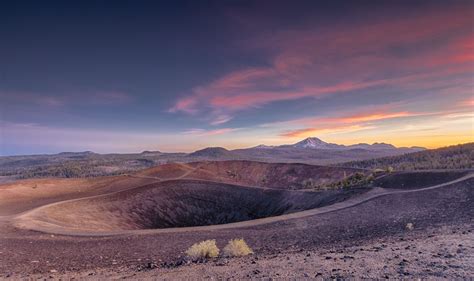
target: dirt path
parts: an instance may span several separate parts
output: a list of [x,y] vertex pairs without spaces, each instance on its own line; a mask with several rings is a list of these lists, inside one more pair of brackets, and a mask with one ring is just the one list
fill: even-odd
[[182,179],[186,177],[192,173],[196,171],[202,167],[202,165],[198,165],[196,166],[197,167],[191,168],[180,176],[179,177],[169,178],[164,178],[148,176],[144,176],[129,174],[125,174],[124,176],[135,178],[151,179],[155,179],[159,181],[166,181],[177,180]]
[[94,198],[108,196],[114,193],[64,201],[43,206],[15,217],[13,220],[15,226],[24,229],[30,229],[47,233],[78,236],[104,236],[130,234],[146,234],[173,233],[197,231],[212,231],[226,229],[231,229],[249,227],[267,224],[286,220],[303,218],[305,217],[324,214],[342,210],[356,206],[377,198],[397,194],[413,193],[423,191],[432,190],[473,178],[474,174],[469,174],[455,180],[434,186],[417,189],[403,190],[375,188],[368,192],[342,202],[319,208],[278,216],[226,224],[206,226],[172,228],[160,229],[138,230],[100,232],[84,232],[66,229],[58,226],[51,222],[47,222],[36,220],[35,217],[41,217],[41,210],[51,206],[74,201]]
[[[0,279],[8,277],[15,279],[45,278],[49,277],[67,279],[71,278],[112,279],[121,278],[136,279],[200,279],[204,278],[229,279],[305,279],[317,277],[392,278],[468,278],[474,276],[473,262],[474,250],[472,242],[474,230],[474,181],[471,176],[456,181],[417,190],[401,190],[378,196],[365,202],[331,212],[259,225],[224,229],[181,232],[153,233],[146,235],[129,234],[100,237],[58,235],[15,228],[4,222],[0,222]],[[176,267],[176,262],[181,260],[186,250],[194,243],[209,239],[215,239],[219,248],[223,248],[229,239],[244,238],[254,251],[255,255],[240,259],[230,259],[220,258],[202,265],[196,264]],[[407,231],[406,223],[413,223],[414,231]]]

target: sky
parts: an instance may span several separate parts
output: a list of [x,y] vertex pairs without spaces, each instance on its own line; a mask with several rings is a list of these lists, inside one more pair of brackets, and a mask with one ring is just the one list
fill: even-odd
[[474,1],[284,1],[270,0],[248,1],[105,1],[20,1],[0,1],[0,155],[55,153],[64,151],[139,152],[145,150],[190,151],[209,146],[222,146],[229,149],[249,147],[261,144],[273,145],[293,143],[310,136],[341,144],[384,142],[400,146],[421,146],[432,148],[474,141]]

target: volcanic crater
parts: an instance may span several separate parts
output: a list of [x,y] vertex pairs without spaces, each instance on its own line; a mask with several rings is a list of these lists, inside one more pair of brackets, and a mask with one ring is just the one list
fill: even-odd
[[315,191],[294,191],[243,186],[199,180],[171,180],[146,185],[136,188],[107,195],[68,201],[46,206],[37,210],[34,214],[36,223],[53,224],[57,227],[73,231],[89,231],[94,232],[136,230],[173,228],[217,225],[238,222],[282,215],[329,205],[345,200],[359,193],[367,191],[367,189]]
[[[400,173],[383,176],[375,180],[375,185],[385,188],[379,189],[363,187],[344,189],[321,189],[320,187],[337,181],[361,170],[333,167],[325,167],[296,164],[272,164],[244,161],[225,161],[223,162],[204,162],[163,165],[133,174],[88,181],[87,185],[94,186],[96,180],[102,188],[92,188],[88,196],[72,192],[68,200],[62,199],[27,212],[19,216],[16,225],[24,228],[56,233],[71,234],[118,234],[130,231],[152,230],[173,231],[184,228],[213,226],[244,222],[273,217],[277,217],[303,211],[336,208],[343,201],[363,201],[383,193],[392,192],[390,188],[407,189],[423,188],[427,179],[431,186],[466,175],[467,171],[452,173],[446,172]],[[309,181],[316,184],[308,188],[304,183]],[[45,189],[40,186],[34,191]],[[254,221],[249,224],[262,223]]]

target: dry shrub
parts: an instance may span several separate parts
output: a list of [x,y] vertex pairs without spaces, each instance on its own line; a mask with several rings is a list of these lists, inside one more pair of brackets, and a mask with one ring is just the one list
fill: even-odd
[[405,227],[406,229],[410,231],[414,229],[414,227],[413,223],[407,223]]
[[252,249],[248,246],[244,239],[233,239],[228,242],[228,243],[223,250],[224,255],[230,257],[236,257],[245,256],[253,253]]
[[201,242],[193,244],[186,252],[186,254],[190,257],[194,259],[207,258],[214,258],[218,256],[220,251],[216,244],[216,240],[206,240]]

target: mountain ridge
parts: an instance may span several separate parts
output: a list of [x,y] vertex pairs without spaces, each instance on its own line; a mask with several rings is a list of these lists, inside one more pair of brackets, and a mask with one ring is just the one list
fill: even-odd
[[375,142],[372,144],[365,143],[361,143],[349,145],[345,145],[333,143],[329,143],[322,140],[316,137],[309,137],[293,144],[287,144],[276,146],[270,146],[262,144],[248,149],[264,149],[285,148],[294,147],[292,148],[313,149],[333,149],[337,150],[354,149],[379,150],[401,149],[421,151],[422,150],[426,150],[426,148],[417,146],[407,147],[397,147],[391,144],[386,143],[382,142]]
[[200,161],[213,161],[242,160],[273,163],[301,163],[313,165],[338,165],[366,169],[391,166],[401,170],[468,168],[473,168],[472,158],[474,143],[468,143],[455,146],[435,149],[412,153],[413,149],[406,148],[370,150],[360,148],[338,149],[325,149],[295,148],[291,146],[287,146],[263,149],[257,147],[244,149],[227,150],[223,148],[208,148],[194,154],[189,153],[173,153],[150,151],[145,153],[131,154],[67,154],[10,156],[0,157],[0,182],[6,182],[17,179],[49,177],[67,177],[76,178],[114,175],[128,173],[142,169],[168,163],[186,163]]
[[330,158],[341,158],[370,159],[370,158],[404,154],[426,150],[425,148],[417,147],[395,147],[394,145],[381,142],[376,142],[372,144],[362,143],[351,145],[345,145],[326,142],[316,137],[309,137],[293,144],[286,144],[277,146],[273,146],[262,144],[248,148],[229,150],[222,147],[209,147],[192,152],[187,154],[188,157],[206,157],[212,159],[220,159],[224,160],[239,159],[246,159],[268,161],[274,161],[274,159],[283,159],[286,161],[302,161],[309,159],[318,159],[324,163],[331,162]]

